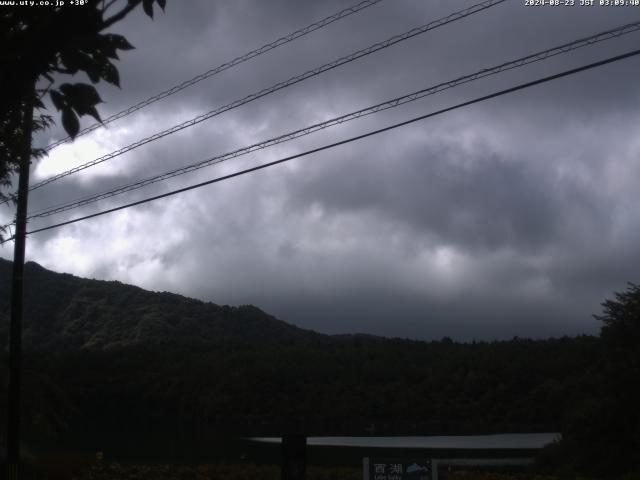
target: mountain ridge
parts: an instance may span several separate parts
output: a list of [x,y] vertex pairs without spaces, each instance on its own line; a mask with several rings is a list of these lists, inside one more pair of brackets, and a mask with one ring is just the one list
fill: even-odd
[[[170,344],[187,344],[195,346],[215,345],[220,342],[282,342],[318,340],[325,335],[288,324],[252,305],[235,306],[219,305],[169,292],[155,292],[119,282],[82,278],[70,274],[51,271],[34,262],[26,262],[25,267],[24,318],[23,341],[26,349],[45,350],[72,349],[106,349],[138,345],[155,346]],[[4,344],[7,337],[10,302],[12,262],[0,258],[0,344]]]

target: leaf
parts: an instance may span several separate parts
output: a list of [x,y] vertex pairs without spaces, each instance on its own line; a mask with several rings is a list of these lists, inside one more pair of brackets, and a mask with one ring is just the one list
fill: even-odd
[[91,70],[86,70],[85,72],[93,83],[98,83],[100,79],[100,74],[98,70],[96,69],[89,69]]
[[101,119],[95,107],[95,105],[102,102],[102,100],[94,87],[87,84],[79,83],[77,84],[64,84],[59,87],[64,96],[64,100],[67,108],[71,107],[79,116],[90,115],[101,123]]
[[105,34],[104,36],[107,40],[114,48],[122,50],[131,50],[136,48],[129,43],[127,39],[121,35],[113,34]]
[[166,0],[156,0],[158,4],[163,11],[165,10],[166,2]]
[[33,131],[40,131],[44,130],[48,128],[53,124],[52,116],[48,115],[41,114],[37,116],[34,116],[33,121]]
[[62,123],[65,130],[70,137],[75,138],[79,130],[79,123],[78,119],[76,115],[71,108],[67,107],[62,112]]
[[43,148],[32,148],[32,152],[31,154],[33,158],[39,159],[47,156],[48,155],[48,151]]
[[60,53],[61,60],[64,65],[72,74],[77,72],[79,70],[86,72],[90,77],[94,76],[98,70],[98,62],[88,54],[74,49],[68,49]]
[[56,90],[51,90],[50,93],[51,99],[54,105],[58,111],[63,109],[64,107],[65,109],[65,102],[64,97],[61,93]]
[[92,116],[95,120],[101,123],[102,123],[102,121],[98,112],[96,108],[92,106],[91,107],[87,107],[82,111],[78,111],[78,114],[82,116],[83,115],[88,115]]
[[74,87],[72,84],[66,83],[64,84],[63,84],[59,87],[61,92],[66,96],[72,96],[73,94]]
[[114,65],[110,63],[104,65],[100,75],[106,81],[120,88],[120,82],[119,75],[118,71]]
[[143,0],[143,8],[146,14],[151,18],[153,18],[153,6],[154,0]]
[[92,106],[102,102],[102,100],[94,87],[90,85],[81,83],[75,84],[64,84],[60,86],[60,90],[67,96],[70,104],[75,107],[79,105]]
[[69,70],[71,74],[75,74],[80,68],[78,60],[78,55],[74,54],[64,51],[60,53],[60,59],[65,68]]
[[102,100],[94,87],[90,85],[86,84],[74,84],[76,94],[82,101],[92,106],[102,102]]
[[97,47],[103,56],[113,59],[119,59],[117,52],[116,47],[113,42],[109,39],[108,35],[97,35],[96,39]]

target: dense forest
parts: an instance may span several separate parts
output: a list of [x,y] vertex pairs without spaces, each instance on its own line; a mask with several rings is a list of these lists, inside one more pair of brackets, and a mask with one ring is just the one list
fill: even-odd
[[[590,471],[632,470],[638,467],[635,452],[640,450],[638,329],[640,291],[633,285],[627,296],[604,305],[602,336],[533,340],[515,338],[509,341],[457,343],[449,339],[426,342],[358,335],[330,336],[296,328],[274,318],[252,306],[232,307],[203,302],[168,293],[154,293],[121,283],[89,280],[49,271],[34,263],[26,264],[24,430],[28,442],[81,442],[89,444],[124,431],[143,437],[172,438],[195,442],[212,431],[248,435],[294,433],[317,434],[457,434],[528,431],[562,431],[564,439],[541,455],[548,464],[589,465]],[[0,259],[0,338],[5,345],[7,337],[11,263]],[[0,376],[0,412],[6,409],[7,348],[3,348]],[[628,316],[628,322],[617,322],[613,316]]]

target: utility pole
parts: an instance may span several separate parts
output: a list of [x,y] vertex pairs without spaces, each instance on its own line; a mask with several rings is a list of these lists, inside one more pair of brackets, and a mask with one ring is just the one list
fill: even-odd
[[306,435],[296,434],[285,434],[282,437],[281,451],[282,449],[281,472],[281,480],[304,480],[306,477],[306,449],[307,439]]
[[18,103],[23,109],[22,123],[24,139],[23,151],[20,157],[14,248],[9,345],[9,378],[8,401],[7,441],[7,454],[8,480],[18,480],[20,461],[20,406],[22,343],[23,289],[26,237],[26,222],[29,186],[29,177],[31,150],[35,88],[35,81],[22,101]]

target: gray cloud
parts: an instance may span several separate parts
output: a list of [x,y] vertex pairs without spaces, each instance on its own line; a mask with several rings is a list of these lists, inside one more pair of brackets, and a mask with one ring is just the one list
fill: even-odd
[[[638,60],[633,59],[477,105],[362,141],[176,197],[30,237],[27,256],[53,269],[97,278],[116,279],[152,289],[169,290],[223,304],[253,303],[291,323],[329,333],[362,332],[405,337],[479,339],[595,333],[599,302],[638,277],[640,219],[637,212],[640,143],[633,134],[639,112]],[[629,22],[631,8],[525,7],[521,1],[511,2],[413,39],[247,105],[33,193],[32,210],[102,191],[528,54]],[[140,11],[113,30],[125,34],[138,49],[123,53],[120,65],[123,90],[101,85],[103,117],[347,6],[349,2],[241,1],[215,3],[204,1],[168,2],[167,13],[149,21]],[[36,169],[33,177],[98,156],[346,54],[472,4],[472,1],[387,1],[186,90],[53,154]],[[59,221],[158,193],[352,136],[523,82],[636,48],[638,34],[631,35],[454,89],[432,97],[135,192],[51,219]],[[62,135],[57,128],[37,139],[42,143]],[[0,221],[12,216],[3,208]],[[0,255],[11,256],[6,246]]]

